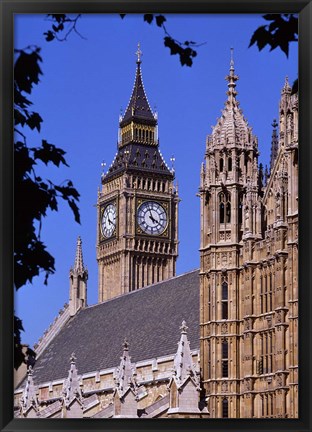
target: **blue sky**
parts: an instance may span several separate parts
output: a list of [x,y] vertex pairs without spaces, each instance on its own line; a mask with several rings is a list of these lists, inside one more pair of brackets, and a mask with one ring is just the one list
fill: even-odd
[[121,108],[125,110],[130,98],[135,76],[137,42],[141,42],[143,81],[150,105],[158,111],[160,149],[169,166],[171,155],[175,156],[175,168],[181,201],[180,205],[179,234],[180,242],[177,274],[199,267],[199,198],[195,195],[198,191],[200,166],[204,156],[206,135],[211,133],[211,126],[215,125],[224,105],[227,87],[224,79],[229,70],[230,48],[234,47],[235,71],[240,78],[237,84],[238,97],[245,116],[259,140],[260,162],[269,163],[273,119],[278,117],[278,107],[281,89],[287,75],[291,84],[297,76],[298,62],[297,44],[291,44],[289,59],[280,50],[259,52],[255,46],[248,48],[250,38],[255,29],[266,22],[258,15],[167,15],[166,29],[175,39],[195,41],[202,44],[192,67],[181,67],[177,56],[170,56],[169,49],[163,46],[163,31],[155,25],[144,23],[142,15],[127,15],[123,20],[117,15],[83,15],[78,24],[78,29],[85,39],[73,34],[64,42],[46,42],[42,34],[51,27],[43,15],[25,15],[15,16],[15,48],[24,48],[30,45],[41,46],[43,76],[31,95],[34,110],[39,112],[44,121],[41,132],[28,134],[30,146],[39,145],[42,138],[64,149],[69,168],[38,168],[40,175],[59,183],[70,178],[81,195],[80,201],[81,225],[75,223],[70,210],[62,204],[58,213],[50,212],[43,222],[42,238],[56,261],[56,273],[49,278],[48,287],[43,284],[43,275],[34,279],[33,284],[21,288],[15,296],[15,311],[24,323],[23,342],[33,345],[57,315],[61,307],[68,301],[69,285],[69,270],[74,261],[77,236],[82,236],[84,261],[89,270],[88,301],[90,305],[97,302],[96,225],[96,202],[103,161],[109,166],[117,149],[118,120]]

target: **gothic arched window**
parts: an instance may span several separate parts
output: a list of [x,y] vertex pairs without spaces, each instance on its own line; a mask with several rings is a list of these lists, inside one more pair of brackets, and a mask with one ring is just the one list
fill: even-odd
[[228,160],[228,171],[232,171],[232,157],[229,157]]
[[226,398],[225,397],[222,401],[222,417],[224,418],[228,418],[228,399]]
[[226,378],[227,376],[228,378],[228,342],[226,339],[222,341],[222,358],[221,362],[222,372],[222,377]]
[[230,195],[228,194],[220,193],[219,197],[219,201],[220,219],[219,217],[220,223],[229,223],[231,220],[231,204]]
[[222,201],[220,204],[220,223],[224,223],[224,204]]
[[242,193],[239,197],[238,210],[238,223],[241,224],[242,224],[242,216],[243,204],[243,200]]
[[223,158],[220,158],[220,165],[219,163],[220,168],[220,172],[223,172],[224,162]]
[[225,280],[222,284],[222,319],[228,319],[228,284]]
[[231,205],[229,201],[228,201],[226,205],[226,221],[228,224],[231,220]]

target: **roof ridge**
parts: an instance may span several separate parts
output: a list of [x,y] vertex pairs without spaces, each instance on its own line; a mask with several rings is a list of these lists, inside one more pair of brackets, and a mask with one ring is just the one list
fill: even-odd
[[96,307],[123,297],[138,293],[149,288],[157,286],[161,284],[166,283],[174,279],[177,279],[188,274],[199,272],[200,268],[195,268],[197,269],[190,270],[179,275],[175,276],[172,277],[162,281],[157,282],[153,284],[148,285],[137,290],[122,294],[119,295],[113,298],[106,300],[102,302],[91,305],[89,305],[83,309],[79,311],[81,313],[92,308]]

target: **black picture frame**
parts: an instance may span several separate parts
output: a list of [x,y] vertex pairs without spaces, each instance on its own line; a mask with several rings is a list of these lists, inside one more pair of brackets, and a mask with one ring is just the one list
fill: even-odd
[[[194,2],[182,0],[162,0],[147,2],[143,0],[119,0],[115,2],[99,0],[74,2],[58,0],[47,1],[33,0],[0,0],[1,26],[1,67],[0,71],[1,91],[1,131],[0,160],[1,165],[0,196],[1,201],[0,224],[0,275],[1,279],[0,298],[0,341],[1,345],[0,368],[0,431],[90,431],[94,430],[117,431],[161,430],[164,432],[174,430],[244,431],[270,431],[274,430],[303,432],[312,430],[311,391],[311,309],[311,271],[312,267],[311,240],[311,168],[311,146],[312,142],[311,129],[312,120],[311,111],[312,92],[311,87],[312,65],[311,50],[312,8],[311,0],[300,1],[286,0],[243,0],[239,1],[227,0],[195,0]],[[300,318],[299,323],[300,360],[299,375],[299,419],[245,419],[177,420],[165,419],[159,420],[121,419],[107,420],[85,419],[13,419],[13,302],[14,298],[13,285],[13,108],[13,18],[16,13],[52,13],[146,13],[150,12],[175,13],[278,13],[295,12],[299,14],[299,136],[300,140],[299,153],[300,162],[299,175],[299,283],[300,290],[299,303]]]

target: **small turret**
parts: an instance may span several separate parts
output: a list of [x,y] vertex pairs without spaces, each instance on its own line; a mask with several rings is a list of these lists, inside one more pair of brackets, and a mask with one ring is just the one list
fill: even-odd
[[74,267],[71,268],[69,276],[70,280],[69,308],[70,312],[70,317],[76,314],[78,310],[87,306],[87,286],[88,272],[83,262],[82,247],[82,242],[80,237],[78,237],[77,244],[75,262]]
[[270,171],[271,173],[277,156],[279,146],[278,135],[278,129],[277,131],[278,125],[276,119],[274,119],[272,125],[273,129],[272,134],[271,148],[270,165]]

